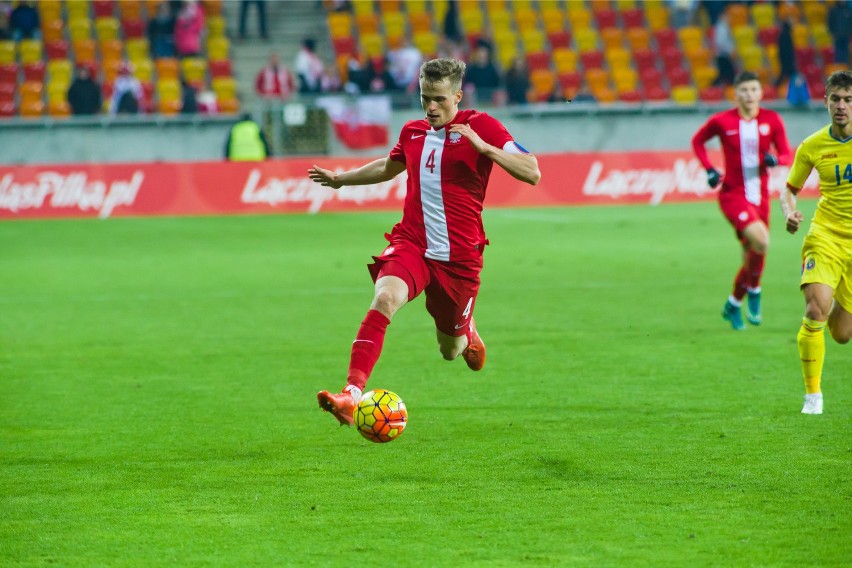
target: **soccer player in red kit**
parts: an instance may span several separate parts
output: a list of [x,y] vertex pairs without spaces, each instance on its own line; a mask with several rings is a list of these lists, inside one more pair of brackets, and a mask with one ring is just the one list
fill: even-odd
[[[755,326],[762,322],[760,280],[769,243],[769,214],[768,169],[777,165],[790,163],[791,153],[782,119],[775,111],[760,108],[762,89],[757,74],[742,71],[735,79],[736,108],[713,115],[692,137],[693,151],[707,171],[707,181],[711,188],[721,185],[718,199],[722,212],[734,228],[743,248],[743,263],[735,279],[732,293],[725,304],[722,314],[735,331],[745,329],[741,308],[743,299],[747,294],[747,320]],[[725,162],[724,176],[710,162],[704,144],[715,136],[720,140]]]
[[368,268],[375,285],[373,301],[352,345],[347,384],[341,393],[318,392],[319,407],[333,414],[341,424],[352,425],[355,406],[380,355],[387,327],[397,310],[423,292],[426,297],[426,307],[435,322],[440,351],[445,360],[452,360],[461,355],[472,370],[480,370],[485,362],[485,346],[476,329],[473,316],[486,240],[481,217],[488,179],[494,162],[518,180],[535,185],[541,177],[536,158],[521,147],[497,119],[475,110],[459,110],[465,64],[457,59],[436,59],[425,62],[420,69],[420,93],[425,119],[409,121],[403,126],[397,143],[388,156],[347,172],[337,173],[314,165],[307,173],[313,181],[336,189],[346,185],[374,184],[390,180],[405,171],[408,178],[402,219],[386,237],[390,243]]

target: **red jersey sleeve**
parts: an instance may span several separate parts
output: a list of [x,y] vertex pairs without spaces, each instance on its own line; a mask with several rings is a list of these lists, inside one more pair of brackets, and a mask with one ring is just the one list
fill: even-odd
[[487,143],[498,148],[503,149],[506,144],[513,141],[513,138],[501,122],[495,118],[485,113],[479,113],[471,118],[469,123],[472,129]]
[[692,145],[694,153],[707,171],[714,167],[710,161],[705,146],[706,142],[715,137],[720,135],[719,123],[716,116],[712,116],[707,121],[695,134],[692,138]]
[[776,112],[775,117],[775,128],[773,128],[773,145],[775,148],[777,153],[778,163],[782,165],[789,165],[792,161],[792,153],[787,136],[784,123],[780,116]]
[[396,144],[392,149],[388,157],[392,160],[400,162],[404,164],[406,163],[405,154],[404,155],[403,144],[404,134],[407,128],[407,123],[401,130],[398,140]]

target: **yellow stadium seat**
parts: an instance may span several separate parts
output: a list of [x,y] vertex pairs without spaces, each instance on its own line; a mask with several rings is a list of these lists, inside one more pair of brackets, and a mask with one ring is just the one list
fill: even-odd
[[[141,0],[121,0],[118,4],[119,6],[120,16],[122,20],[142,20],[142,4]],[[156,12],[149,12],[149,17],[153,17]]]
[[715,57],[713,52],[711,49],[704,47],[698,47],[685,51],[684,54],[692,67],[710,66],[713,62]]
[[180,82],[174,79],[161,79],[156,83],[157,100],[158,98],[157,107],[159,112],[163,114],[177,114],[181,109],[181,87]]
[[207,39],[207,52],[208,58],[212,61],[222,61],[230,59],[230,43],[228,39],[224,37],[211,37]]
[[576,30],[575,37],[575,43],[579,52],[584,53],[591,51],[595,51],[598,49],[599,39],[597,31],[590,28]]
[[731,30],[744,25],[748,25],[749,19],[748,9],[744,4],[734,3],[729,3],[726,8],[726,13]]
[[150,48],[148,38],[129,38],[126,43],[127,58],[131,61],[136,61],[150,58]]
[[146,58],[144,59],[140,59],[132,60],[132,74],[143,83],[151,83],[154,77],[153,74],[154,65],[151,59]]
[[621,69],[630,68],[632,63],[632,58],[631,54],[628,50],[621,48],[606,49],[605,56],[610,69]]
[[188,83],[195,84],[204,84],[206,79],[207,69],[207,62],[205,59],[198,57],[188,57],[181,60],[180,64],[183,77]]
[[54,118],[63,118],[71,116],[71,108],[67,100],[67,90],[66,92],[66,98],[48,101],[47,109],[50,116]]
[[616,0],[616,6],[620,12],[621,11],[632,9],[636,7],[636,0]]
[[548,10],[555,9],[560,9],[560,0],[539,0],[538,4],[540,8],[543,12]]
[[84,18],[88,19],[90,16],[90,4],[88,0],[66,0],[65,4],[67,13],[69,20],[74,19]]
[[[491,26],[491,28],[495,33],[499,31],[512,29],[513,27],[511,14],[505,10],[489,10],[489,19]],[[491,5],[489,1],[488,5]]]
[[90,38],[86,37],[86,38],[77,39],[72,41],[72,42],[75,63],[93,63],[97,61],[96,43]]
[[47,75],[51,84],[58,84],[63,83],[69,86],[73,78],[73,67],[71,61],[66,59],[64,60],[56,59],[58,60],[52,60],[47,63]]
[[606,70],[593,68],[585,71],[584,76],[586,82],[590,89],[593,90],[603,88],[607,88],[609,85],[609,76]]
[[619,68],[613,70],[612,73],[613,84],[615,85],[615,89],[619,94],[630,91],[636,90],[638,82],[638,74],[633,68]]
[[651,31],[660,31],[669,27],[669,11],[664,7],[651,5],[647,3],[645,5],[645,19]]
[[760,3],[756,3],[751,6],[751,14],[755,27],[760,30],[775,26],[777,21],[776,11],[774,5],[769,2],[762,2]]
[[563,12],[558,9],[548,9],[542,11],[542,19],[544,26],[545,32],[549,34],[561,32],[565,29],[565,17]]
[[19,94],[22,102],[35,101],[42,101],[44,88],[43,82],[25,81],[19,87]]
[[414,14],[421,14],[427,12],[427,5],[426,0],[406,0],[405,5],[407,13],[411,15]]
[[237,98],[237,83],[232,77],[217,77],[212,79],[212,90],[221,98]]
[[411,29],[412,35],[425,32],[432,32],[432,22],[431,15],[427,12],[409,13],[409,22]]
[[470,10],[472,11],[461,12],[459,15],[459,20],[463,29],[465,34],[469,35],[478,34],[482,32],[484,25],[484,21],[482,13],[477,10]]
[[104,82],[108,84],[113,83],[119,74],[122,66],[122,61],[119,59],[104,59],[101,61],[102,73],[103,71]]
[[811,2],[803,2],[802,5],[806,21],[811,25],[821,24],[825,25],[827,22],[827,6],[825,2],[809,1]]
[[353,12],[357,15],[366,14],[374,14],[375,12],[374,4],[373,0],[359,0],[352,3]]
[[41,21],[45,21],[58,20],[62,19],[62,8],[60,0],[41,0],[35,4],[39,13],[39,17]]
[[623,47],[623,31],[619,28],[612,27],[601,30],[600,34],[604,49],[617,49]]
[[221,16],[211,16],[206,19],[206,27],[209,37],[224,37],[226,34],[226,24],[225,19]]
[[87,39],[91,37],[91,32],[92,22],[87,18],[76,18],[68,20],[68,32],[71,39],[76,40]]
[[382,14],[383,29],[387,38],[400,38],[405,35],[406,25],[405,16],[400,12],[391,12]]
[[556,83],[555,75],[550,70],[542,69],[536,69],[531,72],[530,77],[530,82],[532,90],[532,97],[534,101],[542,101],[546,100],[553,94]]
[[558,48],[553,51],[552,55],[554,66],[558,73],[567,73],[577,71],[578,56],[576,51],[568,48]]
[[331,38],[334,39],[351,37],[352,33],[352,23],[353,21],[351,15],[345,12],[334,12],[329,14],[328,13],[327,21]]
[[801,16],[801,12],[799,7],[799,3],[793,2],[783,2],[778,5],[778,20],[784,20],[791,18],[795,24],[800,21]]
[[592,14],[581,2],[571,2],[568,4],[567,17],[573,30],[577,31],[592,27]]
[[617,93],[612,89],[607,86],[602,86],[595,88],[591,89],[592,94],[598,103],[603,104],[612,103],[617,101],[618,97]]
[[489,12],[492,11],[506,11],[507,7],[506,4],[506,0],[488,0],[485,4],[486,8]]
[[672,89],[672,98],[675,103],[686,105],[696,104],[698,98],[698,94],[697,89],[693,86],[677,86]]
[[384,44],[382,36],[376,33],[371,34],[365,34],[360,36],[360,45],[363,52],[370,58],[381,57],[384,53]]
[[371,34],[379,32],[379,20],[376,14],[371,13],[369,14],[357,14],[355,17],[355,23],[359,34]]
[[697,67],[693,67],[692,74],[696,87],[700,90],[712,85],[718,74],[717,68],[710,66],[699,66]]
[[528,30],[521,33],[521,40],[525,53],[537,53],[545,51],[545,41],[546,39],[542,31],[537,30]]
[[64,39],[64,21],[60,18],[49,20],[42,19],[41,22],[42,39],[46,42],[56,41],[60,41]]
[[39,62],[43,59],[43,45],[40,40],[30,39],[25,39],[18,43],[19,56],[21,64],[27,64]]
[[44,104],[42,100],[27,100],[21,102],[19,111],[21,116],[25,118],[30,118],[41,117],[44,112]]
[[734,29],[732,32],[733,37],[738,49],[740,49],[754,45],[757,41],[757,35],[756,28],[748,25],[744,25]]
[[111,17],[104,17],[95,20],[95,27],[97,39],[101,41],[117,39],[120,37],[120,25],[118,19]]
[[538,16],[537,12],[526,7],[520,8],[520,7],[516,9],[515,16],[515,21],[519,32],[523,33],[529,30],[538,30]]
[[412,39],[412,44],[419,49],[424,56],[432,56],[437,53],[438,45],[438,37],[433,33],[428,31],[426,32],[415,33]]
[[71,82],[56,82],[52,80],[47,84],[47,98],[48,102],[63,101],[67,101],[67,92]]
[[764,67],[763,62],[763,53],[760,47],[756,45],[739,50],[739,56],[744,70],[751,71],[756,71]]
[[16,43],[13,41],[0,41],[0,64],[11,64],[16,62]]
[[444,22],[445,16],[449,8],[449,0],[432,0],[432,13],[434,18],[436,22]]
[[802,48],[810,46],[810,32],[807,26],[803,24],[795,24],[792,29],[793,43],[796,48]]
[[813,38],[814,46],[819,49],[832,47],[834,43],[833,37],[825,23],[810,24],[810,33]]
[[698,48],[703,46],[703,32],[701,28],[696,26],[687,26],[680,28],[677,32],[681,47],[683,51]]

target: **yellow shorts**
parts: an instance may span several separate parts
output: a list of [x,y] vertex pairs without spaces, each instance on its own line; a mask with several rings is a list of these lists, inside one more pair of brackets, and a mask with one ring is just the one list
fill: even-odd
[[852,313],[852,239],[842,237],[820,225],[812,224],[809,233],[805,238],[802,249],[802,268],[801,285],[813,283],[820,283],[828,285],[834,290],[834,297],[841,306],[848,312]]

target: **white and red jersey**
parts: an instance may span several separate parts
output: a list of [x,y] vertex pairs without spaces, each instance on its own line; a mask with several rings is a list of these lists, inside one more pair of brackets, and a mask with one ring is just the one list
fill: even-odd
[[438,129],[433,129],[426,120],[409,121],[402,128],[398,142],[390,153],[389,159],[405,163],[408,176],[407,189],[402,220],[394,226],[390,239],[402,238],[418,246],[426,258],[447,261],[463,261],[481,256],[486,240],[481,214],[493,162],[478,152],[461,134],[449,132],[449,127],[455,124],[467,124],[487,143],[499,148],[514,152],[516,147],[510,134],[500,122],[487,114],[471,110],[460,110],[451,122]]
[[780,164],[789,164],[791,160],[791,153],[782,119],[775,111],[760,108],[755,119],[747,120],[740,116],[737,108],[712,115],[692,138],[692,146],[695,154],[706,169],[714,168],[706,153],[705,144],[708,140],[718,136],[720,140],[725,162],[721,192],[734,191],[744,194],[747,201],[755,205],[759,205],[768,199],[768,168],[763,165],[764,156],[774,146]]

